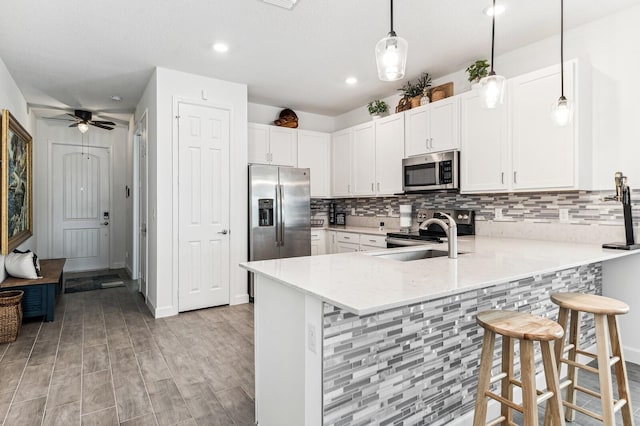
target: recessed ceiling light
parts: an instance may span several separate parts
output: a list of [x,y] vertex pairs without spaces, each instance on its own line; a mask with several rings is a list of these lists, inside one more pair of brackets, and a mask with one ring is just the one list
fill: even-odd
[[213,46],[213,48],[216,52],[223,53],[227,52],[229,49],[228,45],[227,45],[223,43],[215,43]]
[[[495,15],[497,16],[502,14],[505,10],[505,6],[501,5],[496,5],[495,8]],[[487,6],[487,7],[483,9],[483,13],[488,16],[493,16],[494,12],[494,10],[492,6]]]
[[118,95],[113,95],[112,97],[111,95],[111,100],[118,102],[122,101],[122,97]]
[[355,77],[349,77],[344,81],[349,85],[355,85],[358,81],[359,80]]

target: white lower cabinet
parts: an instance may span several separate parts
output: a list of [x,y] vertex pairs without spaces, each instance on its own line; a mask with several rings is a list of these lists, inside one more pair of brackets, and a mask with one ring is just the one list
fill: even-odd
[[379,250],[382,248],[386,248],[386,235],[376,235],[360,234],[360,251],[366,251]]
[[337,253],[341,253],[358,252],[359,250],[359,244],[347,243],[342,242],[338,242],[337,245]]
[[336,231],[328,230],[326,232],[326,250],[327,254],[332,254],[337,252],[337,248]]
[[311,255],[320,255],[327,254],[326,233],[325,229],[315,229],[311,228]]

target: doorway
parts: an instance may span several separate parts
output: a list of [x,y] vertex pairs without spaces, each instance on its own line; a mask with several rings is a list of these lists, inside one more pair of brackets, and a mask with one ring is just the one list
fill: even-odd
[[148,269],[148,252],[147,229],[148,218],[147,214],[148,208],[148,161],[147,112],[145,111],[137,125],[134,133],[133,148],[134,157],[133,162],[133,240],[132,278],[138,280],[139,286],[139,290],[146,300],[148,296],[148,287],[147,283]]
[[108,269],[110,261],[110,206],[111,148],[82,146],[56,143],[51,143],[51,165],[49,169],[51,226],[51,245],[50,252],[53,258],[62,257],[67,258],[65,270],[74,271]]
[[230,275],[229,253],[230,245],[229,225],[230,183],[229,157],[230,141],[230,110],[181,102],[178,106],[179,123],[178,128],[178,180],[179,184],[178,205],[178,288],[178,308],[180,312],[190,310],[221,305],[229,303]]

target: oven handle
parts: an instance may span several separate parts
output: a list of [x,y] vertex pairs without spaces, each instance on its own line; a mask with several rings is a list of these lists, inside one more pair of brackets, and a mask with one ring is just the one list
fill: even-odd
[[419,241],[407,239],[399,238],[387,237],[385,241],[389,244],[394,244],[400,246],[415,246],[429,244],[429,242],[425,241]]

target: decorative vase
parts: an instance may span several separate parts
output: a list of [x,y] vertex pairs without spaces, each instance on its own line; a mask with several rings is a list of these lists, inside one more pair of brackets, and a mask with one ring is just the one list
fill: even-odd
[[410,100],[411,108],[415,108],[420,106],[421,95],[420,95],[410,98]]
[[373,119],[374,121],[381,118],[382,116],[379,114],[371,114],[372,121]]
[[425,95],[420,98],[420,106],[422,106],[426,105],[430,103],[430,101],[429,97]]

